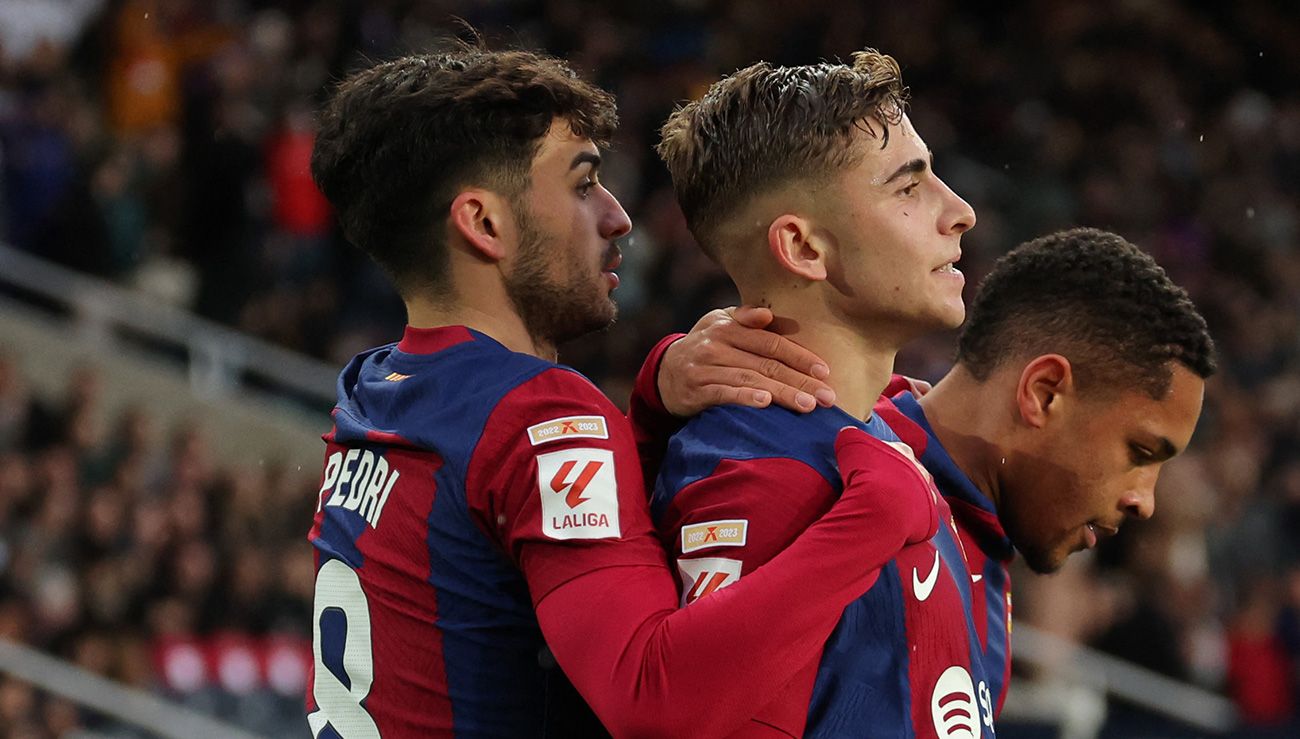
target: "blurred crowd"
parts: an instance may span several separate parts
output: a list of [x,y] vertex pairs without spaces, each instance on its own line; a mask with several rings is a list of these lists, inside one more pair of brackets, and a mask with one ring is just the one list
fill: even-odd
[[[355,351],[399,337],[403,308],[380,273],[343,242],[308,172],[315,111],[332,82],[368,61],[444,46],[469,23],[494,45],[540,48],[559,55],[618,96],[622,124],[601,176],[631,214],[616,329],[566,346],[562,356],[622,400],[645,351],[667,331],[687,329],[704,310],[736,300],[730,284],[693,244],[652,146],[667,112],[721,75],[759,59],[792,65],[842,57],[868,44],[898,57],[913,95],[911,115],[946,181],[977,209],[979,225],[964,238],[961,266],[972,286],[997,256],[1025,239],[1075,224],[1113,229],[1152,252],[1203,309],[1221,351],[1221,373],[1209,386],[1205,413],[1191,450],[1169,466],[1159,488],[1158,513],[1053,579],[1018,573],[1016,618],[1231,696],[1252,725],[1295,722],[1300,707],[1300,45],[1300,13],[1289,0],[1202,4],[1159,0],[1003,3],[996,10],[955,0],[787,2],[680,0],[652,3],[366,0],[0,0],[0,241],[110,279],[297,350],[340,363]],[[21,379],[0,374],[0,631],[134,683],[159,682],[159,640],[309,634],[310,562],[303,563],[312,486],[277,469],[222,470],[206,458],[201,428],[184,427],[161,439],[143,407],[117,419],[93,419],[94,373],[87,370],[62,399],[21,399]],[[933,381],[948,368],[953,336],[919,342],[900,358],[899,369]],[[0,684],[0,722],[25,703]],[[30,721],[57,721],[54,704]]]
[[[33,646],[134,687],[160,690],[192,708],[238,717],[252,728],[283,730],[286,716],[300,717],[310,659],[310,615],[313,581],[312,554],[302,540],[312,512],[315,476],[267,461],[244,467],[222,466],[213,459],[203,430],[187,420],[165,430],[146,407],[130,407],[111,417],[104,409],[101,375],[91,366],[75,370],[58,398],[35,395],[9,355],[0,354],[0,636]],[[21,683],[0,675],[0,736],[63,736],[70,728],[105,726],[64,701],[47,699]]]

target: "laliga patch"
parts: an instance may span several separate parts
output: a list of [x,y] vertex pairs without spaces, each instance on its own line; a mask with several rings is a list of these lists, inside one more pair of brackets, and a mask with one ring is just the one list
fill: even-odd
[[685,606],[717,590],[735,583],[740,579],[743,565],[740,560],[725,558],[707,558],[680,559],[677,564],[681,581],[681,606]]
[[607,449],[579,448],[537,455],[538,481],[542,504],[542,531],[548,537],[559,540],[615,538],[620,536],[617,488],[613,452]]
[[609,438],[605,417],[600,416],[572,416],[552,420],[531,426],[527,430],[530,442],[534,446],[557,440],[575,438],[592,438],[605,439]]
[[681,533],[681,549],[683,554],[713,547],[733,547],[744,546],[746,542],[748,521],[744,519],[735,519],[704,522],[683,527]]

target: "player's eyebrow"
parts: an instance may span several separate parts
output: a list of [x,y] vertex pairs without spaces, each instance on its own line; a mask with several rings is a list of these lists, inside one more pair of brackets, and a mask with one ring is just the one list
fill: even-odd
[[594,169],[599,167],[602,161],[601,157],[597,154],[589,151],[580,151],[571,162],[569,169],[571,171],[576,168],[585,163],[590,163]]
[[932,165],[933,159],[933,153],[929,151],[930,155],[929,161],[922,159],[918,157],[907,162],[902,165],[889,176],[882,184],[886,186],[896,179],[905,175],[919,174],[924,172]]
[[[1167,437],[1156,435],[1154,437],[1154,449],[1151,450],[1150,455],[1146,458],[1148,462],[1154,463],[1158,463],[1166,461],[1177,455],[1180,451]],[[1144,442],[1142,446],[1147,446]]]

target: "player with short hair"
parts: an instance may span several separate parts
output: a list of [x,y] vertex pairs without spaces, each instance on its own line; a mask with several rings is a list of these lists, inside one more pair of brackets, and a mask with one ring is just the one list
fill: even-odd
[[[961,324],[963,275],[955,269],[962,235],[975,224],[975,213],[935,174],[931,153],[905,113],[906,94],[896,60],[872,49],[854,54],[851,62],[789,67],[754,64],[714,84],[702,98],[676,111],[664,126],[658,150],[667,165],[688,224],[702,246],[731,276],[745,302],[770,307],[777,317],[772,328],[829,360],[839,404],[804,415],[724,405],[703,411],[671,439],[651,505],[664,542],[676,558],[688,611],[741,585],[835,503],[842,490],[834,447],[842,426],[856,428],[912,454],[873,410],[890,377],[896,352],[914,336]],[[872,589],[848,606],[823,652],[810,652],[805,670],[769,705],[755,705],[754,718],[737,736],[907,736],[911,726],[929,735],[933,702],[942,702],[944,714],[977,712],[977,686],[986,682],[975,648],[976,634],[956,574],[963,567],[959,540],[947,525],[931,540],[897,545]],[[872,521],[861,531],[864,538],[888,537],[890,522]]]
[[1205,379],[1216,371],[1215,351],[1205,323],[1185,291],[1173,283],[1151,257],[1116,234],[1093,229],[1073,229],[1035,239],[1004,255],[980,284],[959,339],[954,367],[922,398],[904,390],[877,410],[919,454],[952,509],[969,571],[970,604],[986,672],[991,680],[986,732],[1003,703],[1009,671],[1010,587],[1006,565],[1018,550],[1032,570],[1045,574],[1061,567],[1070,553],[1095,546],[1099,538],[1115,534],[1126,517],[1147,519],[1155,512],[1154,487],[1163,464],[1186,448],[1200,414]]
[[[892,447],[861,434],[840,437],[836,455],[846,487],[841,500],[768,565],[709,603],[679,611],[676,583],[651,526],[633,428],[588,379],[554,362],[558,343],[610,324],[620,255],[616,242],[631,226],[620,204],[599,182],[600,149],[615,129],[614,100],[555,59],[526,52],[466,48],[386,62],[345,79],[323,113],[312,169],[348,236],[387,269],[407,305],[409,324],[400,342],[361,353],[342,371],[311,540],[316,549],[317,575],[313,623],[315,664],[307,711],[317,737],[581,736],[600,731],[572,696],[574,686],[611,733],[620,736],[715,736],[745,723],[754,701],[769,701],[828,636],[844,606],[871,586],[876,566],[906,542],[928,540],[937,526],[938,497],[910,461]],[[652,354],[637,389],[644,430],[664,420],[656,370],[672,349]],[[719,391],[717,375],[695,383],[719,396],[765,405],[753,387]],[[886,534],[868,540],[859,535],[868,522],[884,522]],[[766,354],[808,358],[779,341]],[[795,388],[773,389],[771,395],[793,399]]]

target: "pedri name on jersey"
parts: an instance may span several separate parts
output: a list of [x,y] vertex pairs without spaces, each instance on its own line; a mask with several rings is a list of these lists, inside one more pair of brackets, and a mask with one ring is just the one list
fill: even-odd
[[356,513],[366,520],[373,529],[377,527],[388,498],[400,475],[397,469],[391,469],[385,457],[370,450],[351,448],[344,451],[335,452],[327,458],[323,481],[318,497],[318,511],[324,506],[339,507]]

